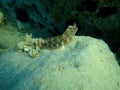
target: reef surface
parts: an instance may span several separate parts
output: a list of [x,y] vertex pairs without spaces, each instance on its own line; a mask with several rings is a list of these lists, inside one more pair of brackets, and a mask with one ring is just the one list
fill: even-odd
[[42,49],[37,58],[29,58],[27,54],[18,52],[13,50],[10,50],[1,54],[0,57],[0,89],[3,90],[119,90],[120,86],[120,68],[114,56],[114,55],[109,49],[107,45],[104,41],[86,36],[74,36],[74,40],[70,43],[60,48],[52,50],[50,49]]

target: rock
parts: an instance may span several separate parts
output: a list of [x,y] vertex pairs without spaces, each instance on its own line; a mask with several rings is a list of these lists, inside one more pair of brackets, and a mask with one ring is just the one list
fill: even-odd
[[0,26],[0,53],[5,50],[15,47],[17,42],[23,39],[24,38],[24,34],[17,31],[19,30],[14,26],[9,24],[4,25]]
[[63,46],[62,48],[50,50],[48,49],[41,49],[41,52],[40,52],[38,57],[34,58],[32,58],[28,57],[25,53],[20,53],[12,50],[5,53],[1,54],[0,59],[1,68],[0,69],[0,89],[3,90],[119,90],[120,86],[120,68],[116,60],[114,55],[109,49],[105,42],[101,40],[96,39],[86,36],[75,36],[73,41],[67,45]]

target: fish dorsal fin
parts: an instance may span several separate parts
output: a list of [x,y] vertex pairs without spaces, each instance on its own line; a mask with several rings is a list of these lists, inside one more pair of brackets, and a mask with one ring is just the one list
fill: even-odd
[[75,22],[73,25],[68,26],[66,30],[62,35],[70,36],[68,35],[72,36],[70,35],[74,36],[78,29],[77,25],[76,24]]

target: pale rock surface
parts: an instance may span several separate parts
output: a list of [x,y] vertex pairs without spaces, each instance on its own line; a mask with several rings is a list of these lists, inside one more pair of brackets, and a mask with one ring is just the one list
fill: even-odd
[[79,37],[75,36],[73,41],[67,45],[61,48],[53,50],[45,49],[41,49],[41,52],[40,52],[38,57],[34,58],[30,58],[26,53],[19,53],[15,51],[11,51],[4,53],[0,56],[0,90],[120,90],[120,68],[115,58],[113,53],[109,50],[108,46],[101,40],[100,40],[85,36],[81,36]]

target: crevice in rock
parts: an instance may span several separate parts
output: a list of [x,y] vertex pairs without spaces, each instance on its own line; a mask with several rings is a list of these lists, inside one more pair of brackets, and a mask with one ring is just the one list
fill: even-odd
[[103,8],[99,8],[99,12],[97,14],[98,17],[105,18],[108,16],[112,15],[116,13],[117,13],[117,7],[101,7]]
[[77,9],[80,11],[86,11],[91,12],[95,12],[98,6],[98,3],[95,1],[89,0],[85,0],[81,5],[77,6]]
[[104,34],[105,33],[100,30],[96,29],[93,30],[94,35],[98,38],[102,38]]
[[15,10],[16,14],[16,18],[20,21],[24,23],[30,22],[29,21],[29,16],[26,10],[22,8],[16,8],[16,12]]

